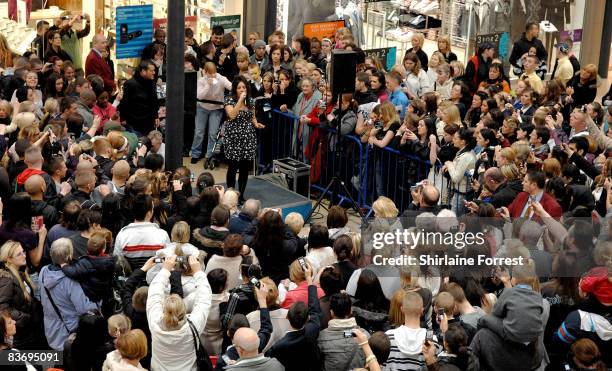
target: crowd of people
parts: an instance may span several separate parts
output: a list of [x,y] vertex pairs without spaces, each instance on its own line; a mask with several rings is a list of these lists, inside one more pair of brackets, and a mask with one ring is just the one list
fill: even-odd
[[[448,36],[437,37],[437,51],[428,56],[423,35],[417,32],[401,62],[387,72],[378,58],[367,57],[346,27],[336,31],[333,39],[294,38],[288,46],[281,31],[273,32],[265,42],[257,32],[249,33],[246,45],[237,46],[235,36],[217,25],[208,41],[198,44],[191,29],[185,29],[185,70],[198,74],[196,100],[185,104],[186,153],[194,164],[205,158],[204,170],[228,163],[225,188],[207,170],[198,175],[186,166],[165,172],[163,96],[166,62],[165,32],[159,28],[130,79],[116,79],[107,38],[94,34],[91,50],[84,59],[78,52],[79,39],[89,34],[89,16],[65,14],[52,25],[39,21],[33,50],[21,56],[11,52],[0,34],[0,153],[0,350],[16,354],[30,350],[63,351],[61,368],[68,370],[353,370],[604,370],[612,365],[612,241],[608,216],[612,211],[612,119],[612,91],[597,102],[597,67],[582,65],[572,53],[571,38],[558,42],[552,74],[547,74],[547,51],[538,38],[538,24],[529,23],[509,58],[516,81],[510,79],[492,44],[483,43],[465,65],[457,59]],[[356,137],[374,150],[372,219],[358,230],[351,229],[346,208],[331,205],[325,222],[306,226],[302,215],[266,208],[245,193],[249,173],[258,148],[270,146],[271,111],[294,115],[298,121],[299,157],[320,171],[322,153],[340,142],[328,128]],[[512,267],[430,265],[418,267],[376,263],[382,258],[425,255],[425,246],[407,251],[393,244],[375,249],[367,236],[407,228],[435,232],[486,232],[486,238],[457,251],[445,246],[446,255],[522,258],[526,263]],[[357,64],[355,91],[333,98],[327,78],[333,49],[354,50]],[[389,191],[392,177],[381,158],[387,147],[415,160],[402,164],[419,168],[410,179],[410,202],[400,205]],[[33,369],[33,365],[23,364],[1,369]]]

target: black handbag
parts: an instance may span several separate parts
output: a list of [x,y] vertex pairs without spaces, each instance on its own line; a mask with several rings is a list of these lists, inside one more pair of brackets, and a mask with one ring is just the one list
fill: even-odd
[[201,342],[198,334],[194,324],[187,318],[187,322],[190,328],[193,338],[196,355],[196,362],[198,371],[213,371],[212,362],[211,364],[210,358],[205,348]]

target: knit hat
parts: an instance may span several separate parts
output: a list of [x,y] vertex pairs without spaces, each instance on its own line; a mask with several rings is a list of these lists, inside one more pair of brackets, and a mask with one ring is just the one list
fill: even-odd
[[612,305],[612,280],[608,275],[608,269],[605,267],[598,267],[592,269],[584,276],[580,282],[580,290],[586,293],[592,294],[601,303],[605,305]]
[[568,53],[569,51],[569,47],[567,43],[563,42],[559,43],[554,46],[560,49],[559,50],[563,53]]
[[265,41],[261,40],[256,40],[254,44],[253,43],[253,48],[256,49],[261,47],[265,47],[266,45]]
[[114,131],[125,131],[125,129],[120,123],[115,121],[109,120],[104,124],[103,129],[103,135],[107,135],[109,132]]

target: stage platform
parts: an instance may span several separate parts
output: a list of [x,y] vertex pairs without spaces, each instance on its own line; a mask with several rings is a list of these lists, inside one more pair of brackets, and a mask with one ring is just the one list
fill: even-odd
[[244,199],[254,198],[260,200],[262,204],[262,208],[279,208],[282,212],[283,220],[290,212],[296,212],[301,214],[305,220],[312,207],[312,201],[305,197],[266,180],[251,176],[248,181]]

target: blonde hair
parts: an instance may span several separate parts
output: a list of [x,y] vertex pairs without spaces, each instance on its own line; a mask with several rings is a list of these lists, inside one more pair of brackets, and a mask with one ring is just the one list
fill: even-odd
[[285,223],[296,235],[300,232],[304,225],[304,220],[301,214],[300,214],[296,212],[290,212],[285,218]]
[[204,69],[206,73],[211,74],[216,74],[217,71],[216,66],[213,62],[206,62],[204,65]]
[[419,43],[419,47],[421,50],[424,46],[424,39],[425,41],[424,35],[418,32],[414,32],[411,38],[411,40],[415,38],[418,39]]
[[271,278],[266,276],[260,279],[260,282],[265,284],[267,289],[266,298],[267,307],[269,308],[278,307],[280,303],[279,300],[279,293],[278,288],[274,282]]
[[[298,284],[306,280],[305,272],[303,270],[297,259],[296,258],[291,264],[289,268],[289,277],[291,281],[297,284]],[[312,267],[309,262],[307,258],[303,258],[306,262],[306,263]]]
[[501,166],[500,170],[502,174],[507,180],[508,181],[510,181],[518,179],[521,175],[518,167],[513,163],[509,163],[502,166]]
[[452,75],[451,77],[455,77],[462,76],[465,74],[465,65],[461,62],[457,60],[455,60],[450,63]]
[[8,119],[9,118],[12,116],[13,106],[8,101],[4,100],[0,100],[0,109],[2,109],[6,114]]
[[527,160],[528,157],[531,150],[529,144],[525,143],[526,142],[517,141],[512,144],[510,148],[514,149],[516,153],[516,160],[520,163],[522,163]]
[[39,138],[40,131],[38,127],[38,126],[33,125],[35,126],[28,126],[21,129],[18,134],[18,139],[27,139],[32,143],[38,140]]
[[373,204],[372,207],[375,213],[375,216],[381,218],[394,218],[398,216],[399,212],[394,202],[390,199],[384,196],[380,196]]
[[446,51],[450,52],[451,48],[451,46],[450,37],[447,35],[439,35],[437,39],[437,44],[439,52],[440,50],[440,42],[445,42],[447,47],[447,49]]
[[586,64],[588,65],[584,66],[582,70],[588,73],[589,73],[589,75],[590,79],[597,78],[598,70],[597,71],[597,66],[594,64]]
[[[439,67],[443,65],[446,65],[446,61],[443,55],[439,51],[435,51],[431,56],[429,62],[429,68],[435,68]],[[438,61],[438,65],[437,66],[433,66],[431,63],[431,62],[435,56],[436,57]]]
[[384,124],[384,130],[388,130],[391,125],[395,122],[399,122],[399,115],[394,105],[390,101],[386,101],[381,104],[379,109],[380,111],[380,117]]
[[[561,176],[561,165],[559,161],[555,158],[548,158],[543,161],[542,165],[542,169],[545,174],[547,178],[557,177]],[[605,161],[607,165],[609,159],[612,166],[612,157]],[[603,183],[599,185],[603,185]],[[605,169],[605,164],[604,167]],[[605,176],[604,179],[605,181]]]
[[461,122],[461,118],[459,110],[455,104],[450,101],[445,101],[440,104],[440,109],[445,111],[445,112],[449,117],[449,122],[445,122],[444,124],[447,125],[452,123],[456,124],[460,127],[462,127],[463,123]]
[[143,358],[147,355],[148,351],[147,338],[143,331],[139,329],[133,329],[128,332],[117,339],[116,348],[123,358],[130,360],[139,360]]
[[183,244],[184,243],[188,243],[190,239],[191,232],[190,227],[187,223],[183,221],[178,221],[173,227],[171,233],[171,241],[177,243]]
[[390,302],[389,311],[389,321],[393,327],[398,327],[404,324],[404,315],[401,308],[402,308],[403,300],[406,295],[406,290],[402,289],[397,290],[393,295]]
[[176,294],[170,294],[165,300],[163,307],[163,314],[161,322],[161,326],[163,330],[167,331],[171,331],[179,329],[183,324],[185,319],[186,313],[186,308],[184,303],[181,297]]
[[499,155],[507,160],[507,162],[512,164],[516,164],[517,158],[517,154],[514,148],[510,147],[505,147],[500,150]]
[[126,315],[122,314],[116,314],[108,318],[107,324],[109,335],[115,338],[117,338],[129,331],[131,328],[131,321]]
[[48,114],[53,114],[57,113],[59,109],[59,105],[58,101],[54,98],[47,98],[44,104],[44,112]]
[[239,192],[236,192],[238,191],[231,189],[227,189],[229,190],[226,190],[220,203],[228,208],[230,212],[230,214],[234,214],[238,212],[238,206]]
[[12,264],[8,262],[8,259],[14,257],[18,249],[21,247],[25,254],[25,251],[20,243],[15,241],[9,240],[3,244],[0,248],[0,261],[4,263],[6,268],[14,277],[17,281],[22,292],[27,302],[30,302],[32,298],[29,292],[26,288],[24,281],[25,280],[30,287],[35,288],[30,278],[26,268],[25,274],[20,274],[18,267],[16,267]]
[[238,62],[242,62],[250,60],[248,54],[244,53],[238,53],[236,56],[236,61]]

